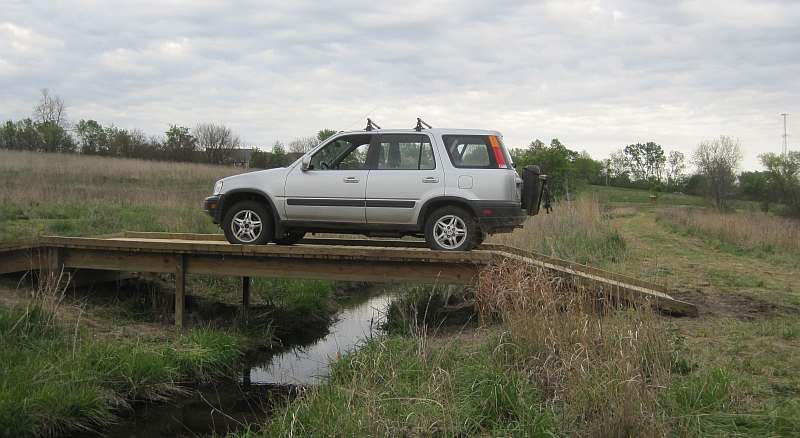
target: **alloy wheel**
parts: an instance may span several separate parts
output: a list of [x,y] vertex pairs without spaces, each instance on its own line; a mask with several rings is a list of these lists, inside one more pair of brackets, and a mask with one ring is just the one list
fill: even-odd
[[434,225],[433,234],[436,243],[442,247],[449,250],[455,249],[461,246],[467,237],[467,226],[463,219],[455,215],[445,215],[438,219]]
[[256,241],[262,233],[262,221],[260,216],[254,211],[245,209],[240,211],[236,214],[231,222],[231,231],[238,240],[244,243],[250,243]]

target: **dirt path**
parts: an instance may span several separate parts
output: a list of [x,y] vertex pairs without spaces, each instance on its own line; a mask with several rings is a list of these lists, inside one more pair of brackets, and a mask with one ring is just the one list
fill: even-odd
[[676,232],[656,221],[656,213],[648,209],[639,209],[632,213],[629,208],[613,216],[612,222],[624,236],[629,255],[623,260],[607,267],[665,285],[675,291],[675,295],[699,305],[702,313],[748,319],[755,318],[758,314],[796,312],[800,305],[800,284],[796,281],[800,274],[795,266],[745,253],[732,253],[719,249],[710,241]]

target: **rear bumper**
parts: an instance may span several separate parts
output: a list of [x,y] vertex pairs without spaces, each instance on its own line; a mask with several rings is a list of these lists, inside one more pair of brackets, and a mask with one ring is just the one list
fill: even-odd
[[222,195],[215,195],[205,198],[203,205],[203,208],[209,216],[211,216],[215,224],[221,224],[221,209]]
[[473,201],[472,207],[476,215],[479,226],[484,233],[494,233],[509,232],[516,228],[521,227],[527,217],[524,210],[522,210],[520,203],[503,201]]

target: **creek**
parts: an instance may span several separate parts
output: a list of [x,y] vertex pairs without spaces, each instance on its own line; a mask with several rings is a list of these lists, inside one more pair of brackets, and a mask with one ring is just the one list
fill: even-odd
[[122,419],[120,423],[105,430],[101,435],[112,437],[167,437],[200,436],[212,434],[224,434],[229,431],[240,430],[251,423],[265,423],[276,404],[271,401],[291,399],[302,388],[321,383],[328,374],[330,362],[339,356],[355,350],[366,339],[378,333],[394,295],[384,294],[370,297],[342,308],[328,330],[310,343],[303,345],[286,343],[280,353],[268,355],[251,354],[243,361],[238,379],[221,381],[211,385],[203,385],[193,388],[187,396],[163,403],[144,403],[136,404],[132,413]]

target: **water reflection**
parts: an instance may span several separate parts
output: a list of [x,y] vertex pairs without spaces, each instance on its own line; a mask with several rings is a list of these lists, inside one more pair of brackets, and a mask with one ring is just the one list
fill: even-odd
[[328,375],[330,362],[340,355],[353,350],[362,341],[375,333],[384,321],[387,310],[392,299],[391,295],[375,296],[356,306],[343,310],[339,313],[337,322],[332,325],[328,335],[309,346],[295,348],[272,357],[268,363],[252,367],[249,373],[250,383],[261,384],[317,384]]

